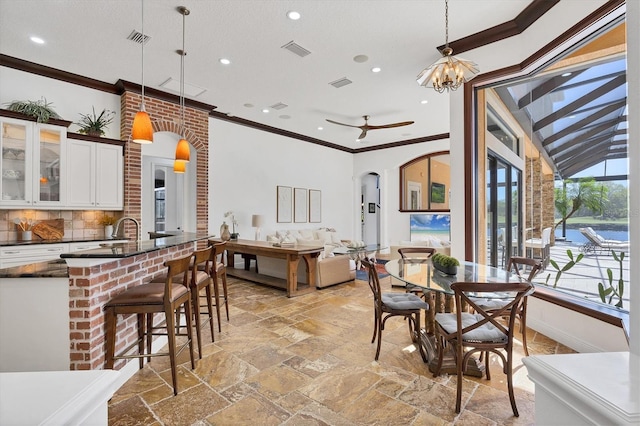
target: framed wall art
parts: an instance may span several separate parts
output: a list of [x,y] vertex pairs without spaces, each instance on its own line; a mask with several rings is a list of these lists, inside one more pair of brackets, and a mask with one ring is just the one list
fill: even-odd
[[321,190],[315,190],[309,189],[309,223],[321,223]]
[[282,223],[288,223],[292,222],[292,188],[285,186],[277,186],[277,222]]
[[294,222],[300,223],[307,222],[307,188],[294,188]]

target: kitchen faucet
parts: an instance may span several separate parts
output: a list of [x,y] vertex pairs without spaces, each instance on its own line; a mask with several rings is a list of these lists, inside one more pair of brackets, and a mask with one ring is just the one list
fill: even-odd
[[[135,224],[136,230],[136,241],[140,241],[140,227],[139,223],[135,218],[131,217],[123,217],[119,219],[118,219],[115,224],[114,226],[114,230],[111,237],[117,239],[119,235],[119,232],[121,224],[126,220],[130,220]],[[124,233],[123,231],[123,235],[124,237]]]

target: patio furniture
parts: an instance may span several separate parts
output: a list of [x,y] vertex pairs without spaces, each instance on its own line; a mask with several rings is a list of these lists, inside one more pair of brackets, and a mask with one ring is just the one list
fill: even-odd
[[526,249],[531,251],[530,257],[534,258],[534,250],[537,249],[540,251],[540,257],[538,258],[541,262],[544,270],[548,266],[549,262],[550,254],[550,243],[552,228],[548,227],[543,229],[541,234],[541,238],[533,238],[525,240],[525,245]]
[[606,239],[600,235],[590,227],[580,228],[580,232],[589,240],[579,248],[585,254],[595,253],[593,254],[600,253],[600,254],[614,250],[619,251],[629,251],[629,241],[611,240]]

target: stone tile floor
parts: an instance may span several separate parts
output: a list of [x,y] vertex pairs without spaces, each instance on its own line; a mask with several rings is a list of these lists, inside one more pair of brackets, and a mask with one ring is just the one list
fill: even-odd
[[[454,412],[456,378],[448,376],[434,378],[411,342],[406,324],[402,319],[392,318],[386,323],[379,362],[374,361],[375,345],[370,343],[373,330],[373,310],[371,293],[365,281],[354,281],[290,299],[281,291],[229,277],[230,321],[222,320],[222,334],[216,331],[214,344],[208,331],[204,335],[203,359],[197,360],[195,371],[190,369],[186,350],[179,358],[179,395],[173,396],[168,357],[155,358],[123,385],[109,402],[109,425],[319,425],[534,424],[534,388],[521,361],[523,348],[518,340],[514,365],[514,381],[520,418],[513,417],[506,391],[506,378],[497,359],[491,361],[492,380],[465,378],[461,414]],[[527,337],[530,354],[568,353],[572,350],[530,330]],[[380,280],[386,291],[392,291],[389,278]]]

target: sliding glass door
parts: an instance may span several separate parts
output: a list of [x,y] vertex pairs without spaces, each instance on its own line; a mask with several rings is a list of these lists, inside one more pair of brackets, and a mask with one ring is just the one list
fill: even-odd
[[520,199],[521,193],[521,171],[490,151],[487,160],[487,213],[488,263],[493,266],[505,267],[508,260],[512,255],[518,255],[522,253],[522,231],[520,217],[522,216]]

